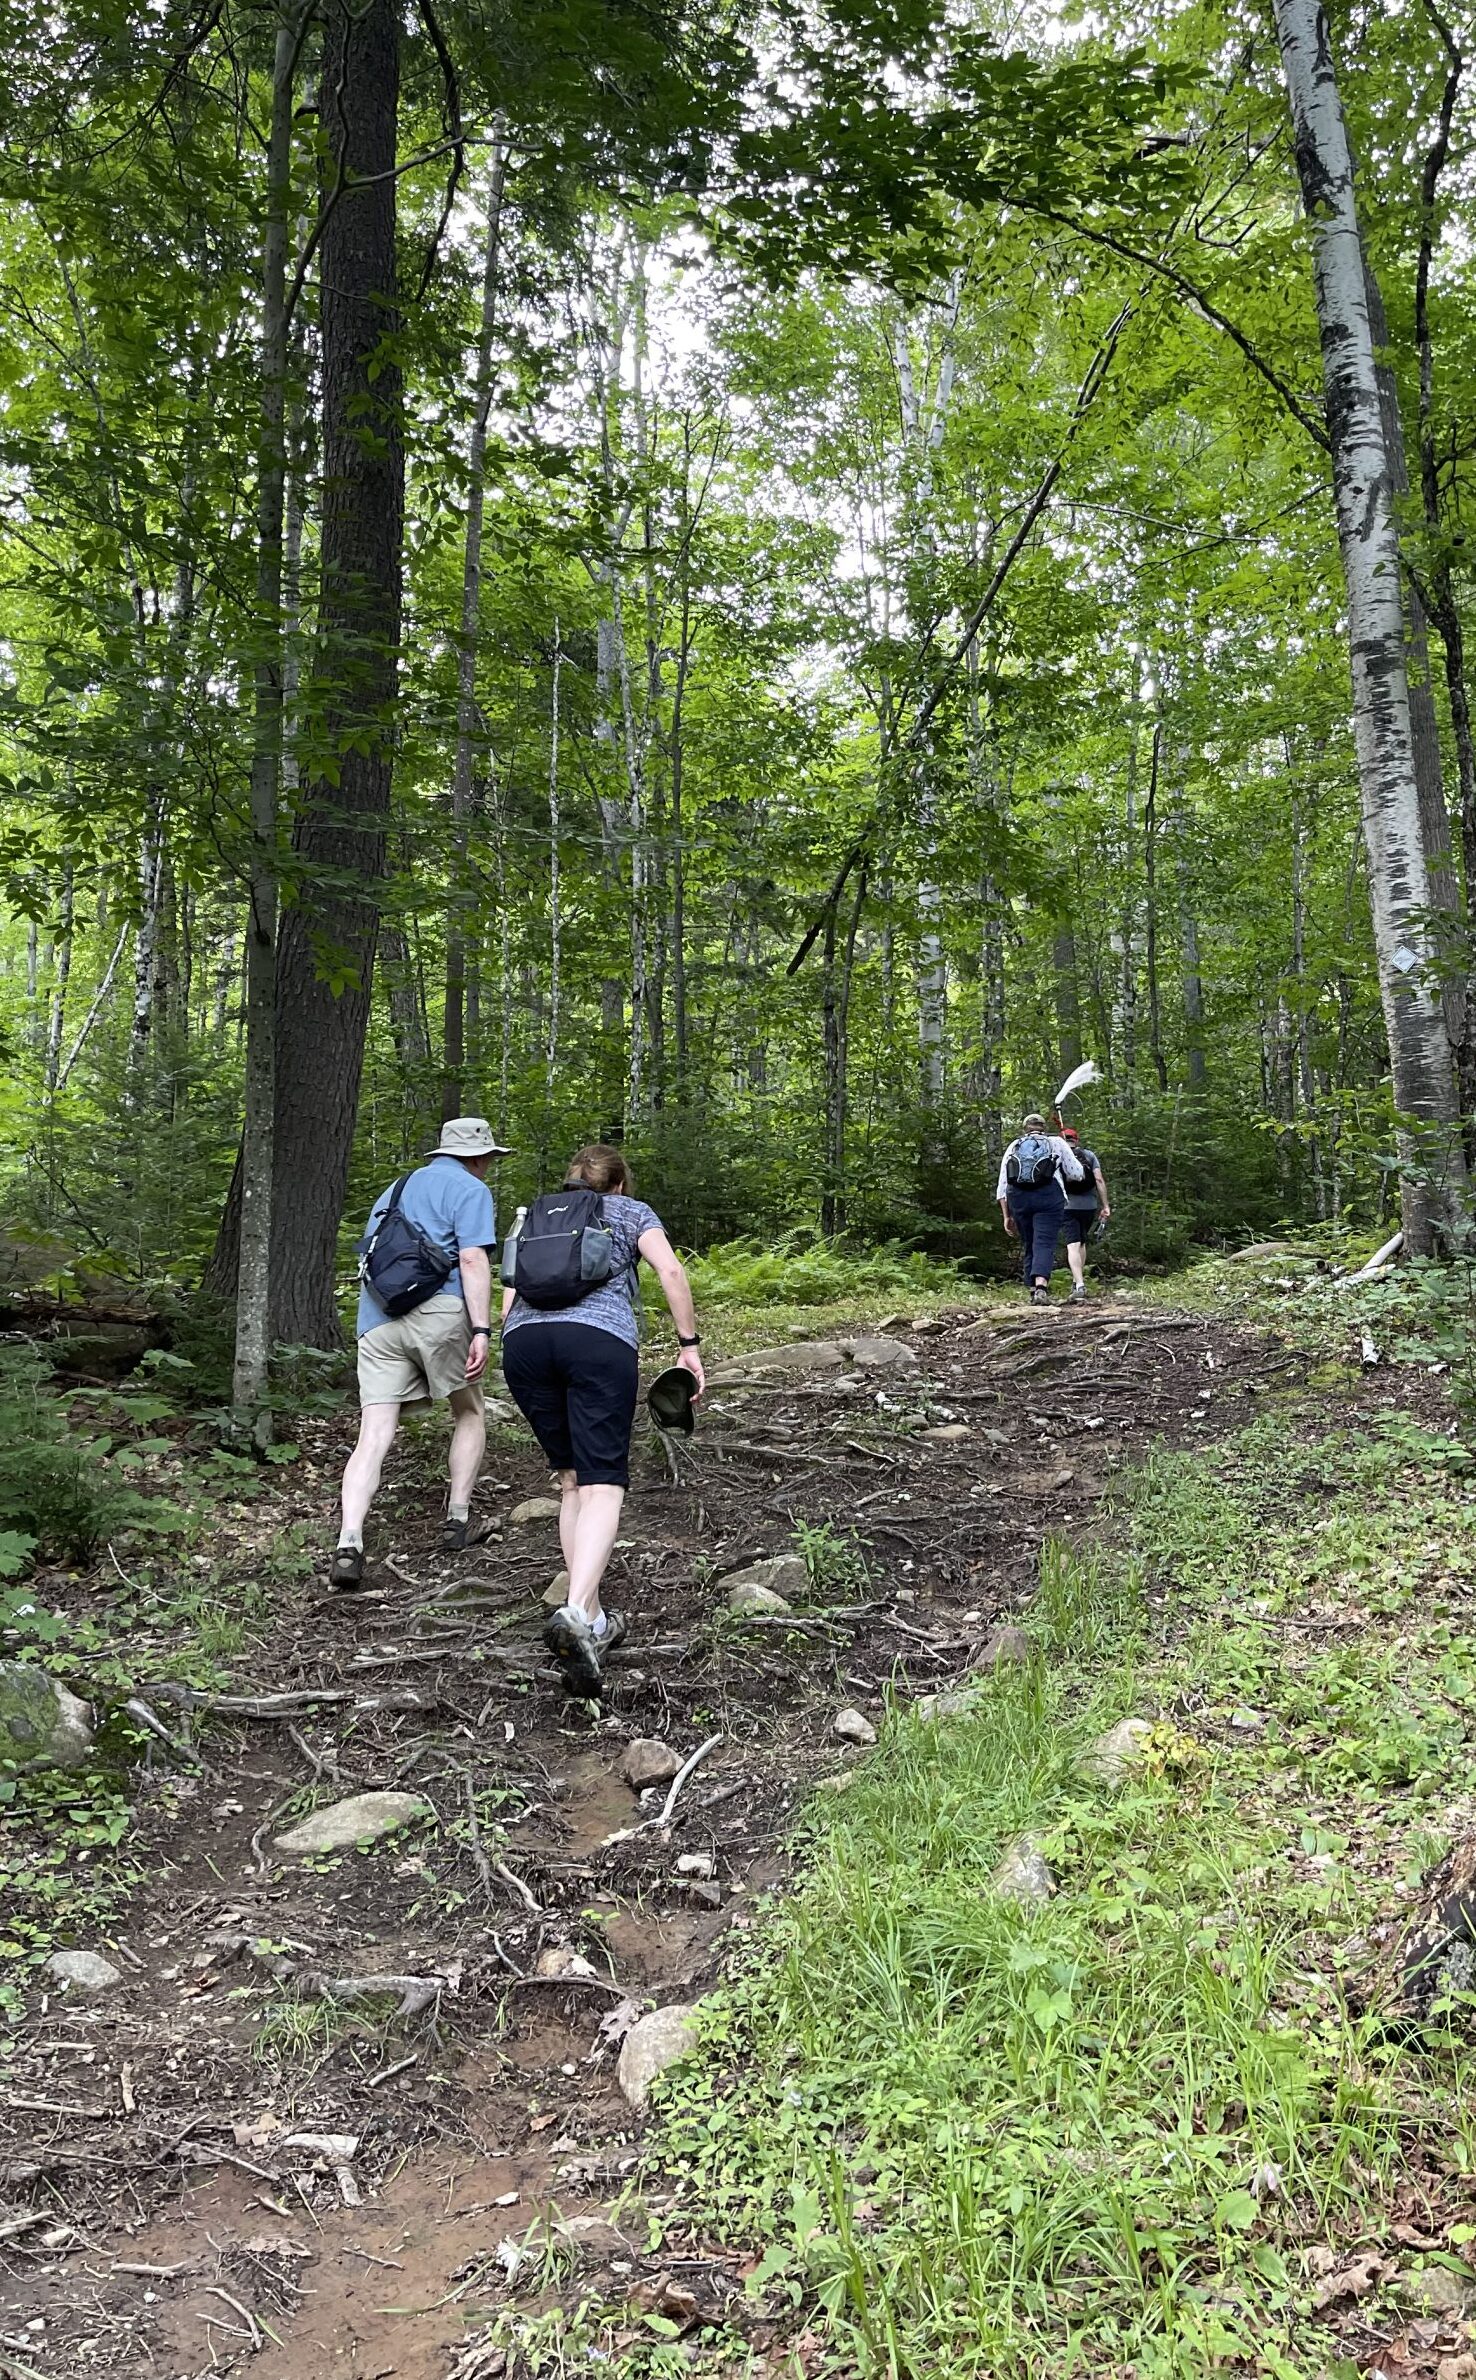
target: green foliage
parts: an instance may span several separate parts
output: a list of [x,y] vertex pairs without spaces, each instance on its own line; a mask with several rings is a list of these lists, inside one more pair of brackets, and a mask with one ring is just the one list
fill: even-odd
[[0,1545],[13,1576],[26,1551],[39,1551],[50,1559],[88,1563],[108,1537],[130,1527],[168,1528],[178,1520],[171,1509],[139,1493],[130,1480],[137,1449],[77,1426],[76,1417],[83,1409],[75,1398],[60,1397],[52,1389],[46,1360],[35,1349],[0,1347],[0,1525],[8,1534]]
[[702,1308],[820,1306],[870,1298],[930,1299],[949,1289],[950,1268],[893,1244],[870,1250],[846,1243],[822,1240],[813,1230],[796,1230],[767,1241],[751,1238],[727,1242],[703,1252],[689,1266],[695,1293]]
[[[1404,1415],[1373,1435],[1264,1416],[1214,1454],[1159,1455],[1123,1483],[1120,1550],[1086,1557],[1048,1541],[1031,1618],[1050,1662],[991,1673],[971,1718],[926,1727],[900,1711],[846,1794],[816,1797],[802,1886],[772,1917],[749,1974],[707,2010],[708,2068],[682,2068],[662,2092],[662,2155],[681,2178],[681,2217],[753,2250],[755,2299],[812,2309],[835,2355],[862,2373],[1067,2374],[1080,2356],[1172,2380],[1240,2359],[1294,2380],[1324,2371],[1326,2339],[1302,2267],[1307,2238],[1365,2238],[1405,2173],[1410,2140],[1457,2191],[1476,2149],[1457,2045],[1437,2035],[1403,2051],[1350,2018],[1339,1981],[1340,1944],[1387,1900],[1390,1871],[1413,1877],[1442,1851],[1431,1798],[1460,1810],[1476,1779],[1469,1734],[1476,1686],[1460,1616],[1476,1521],[1457,1479],[1424,1458],[1442,1440]],[[1127,1710],[1193,1713],[1155,1725],[1144,1760],[1110,1793],[1082,1775],[1081,1750]],[[1045,1906],[1023,1908],[990,1890],[993,1865],[1021,1831],[1042,1845],[1061,1887]]]

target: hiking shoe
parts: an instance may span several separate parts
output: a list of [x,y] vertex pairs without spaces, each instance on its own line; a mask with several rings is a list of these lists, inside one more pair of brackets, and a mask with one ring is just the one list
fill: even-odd
[[1069,1294],[1068,1303],[1084,1303],[1087,1299],[1087,1292],[1084,1284],[1073,1284]]
[[598,1653],[601,1659],[624,1642],[629,1632],[625,1615],[607,1607],[605,1612],[606,1630],[595,1640]]
[[1031,1302],[1033,1306],[1042,1307],[1049,1305],[1050,1301],[1050,1294],[1048,1288],[1036,1285],[1031,1288]]
[[352,1592],[362,1587],[364,1570],[364,1554],[361,1547],[341,1546],[335,1550],[329,1574],[329,1588],[335,1591]]
[[601,1690],[600,1654],[605,1647],[606,1638],[597,1639],[587,1620],[566,1604],[551,1614],[543,1630],[544,1643],[562,1670],[566,1689],[571,1695],[597,1701]]
[[438,1553],[447,1554],[464,1550],[473,1542],[472,1525],[469,1519],[458,1520],[447,1517],[442,1522],[437,1542]]

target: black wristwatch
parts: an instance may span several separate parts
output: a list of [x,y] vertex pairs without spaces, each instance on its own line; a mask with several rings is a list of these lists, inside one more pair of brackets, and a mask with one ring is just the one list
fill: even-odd
[[685,1348],[698,1347],[701,1343],[700,1333],[689,1337],[678,1333],[678,1343],[680,1347]]
[[472,1338],[483,1336],[490,1338],[492,1334],[491,1325],[485,1326],[473,1326],[470,1334]]

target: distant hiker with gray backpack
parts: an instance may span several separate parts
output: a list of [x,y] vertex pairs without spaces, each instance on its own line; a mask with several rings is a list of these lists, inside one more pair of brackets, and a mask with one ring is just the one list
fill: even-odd
[[1049,1284],[1066,1205],[1066,1184],[1076,1188],[1084,1182],[1084,1169],[1074,1150],[1062,1136],[1050,1133],[1044,1115],[1033,1112],[1025,1116],[1019,1136],[1008,1145],[1002,1157],[996,1193],[1006,1233],[1021,1240],[1024,1276],[1034,1305],[1049,1304]]
[[691,1286],[656,1212],[634,1195],[630,1171],[619,1149],[591,1143],[570,1160],[562,1187],[535,1200],[519,1217],[502,1253],[504,1378],[560,1482],[560,1543],[568,1576],[567,1602],[552,1614],[543,1633],[571,1694],[595,1701],[601,1692],[601,1661],[627,1634],[624,1616],[602,1607],[600,1586],[616,1540],[629,1474],[629,1444],[638,1388],[639,1264],[650,1263],[665,1296],[678,1336],[677,1366],[691,1375],[698,1396],[705,1386]]
[[358,1441],[343,1476],[340,1535],[328,1578],[333,1590],[354,1591],[364,1582],[364,1523],[404,1405],[448,1399],[452,1415],[449,1501],[439,1540],[441,1551],[456,1551],[468,1543],[471,1496],[486,1447],[482,1382],[491,1334],[491,1251],[496,1243],[495,1208],[485,1177],[493,1160],[507,1154],[483,1117],[460,1117],[447,1122],[425,1163],[406,1172],[377,1198],[359,1247],[358,1374],[361,1414]]

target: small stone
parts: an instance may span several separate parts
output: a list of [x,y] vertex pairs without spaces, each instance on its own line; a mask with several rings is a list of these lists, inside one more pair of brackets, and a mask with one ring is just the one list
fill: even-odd
[[680,1855],[676,1863],[677,1874],[686,1877],[709,1879],[716,1873],[716,1861],[712,1852],[705,1851]]
[[539,1953],[533,1971],[540,1978],[549,1980],[580,1979],[591,1979],[597,1976],[598,1971],[586,1958],[566,1945],[548,1947]]
[[351,1848],[375,1840],[418,1819],[432,1815],[431,1805],[419,1795],[383,1790],[349,1797],[314,1813],[298,1825],[276,1838],[275,1848],[290,1856],[306,1856]]
[[567,1598],[569,1583],[569,1575],[566,1569],[560,1569],[542,1595],[543,1605],[550,1609],[561,1609]]
[[1109,1785],[1120,1783],[1129,1769],[1141,1760],[1147,1740],[1152,1732],[1151,1723],[1129,1717],[1098,1739],[1083,1756],[1080,1765],[1086,1773]]
[[913,1336],[940,1336],[946,1331],[947,1324],[938,1316],[921,1316],[913,1319],[909,1327]]
[[999,1895],[1028,1905],[1043,1906],[1057,1891],[1056,1880],[1035,1839],[1026,1833],[1010,1840],[992,1875],[992,1885]]
[[814,1790],[818,1793],[841,1794],[850,1790],[855,1785],[857,1773],[854,1769],[846,1768],[815,1779]]
[[[741,1587],[752,1585],[780,1598],[787,1609],[792,1598],[805,1595],[809,1588],[809,1572],[802,1557],[791,1552],[764,1558],[728,1575],[721,1583],[727,1593],[731,1609],[741,1607],[733,1603],[733,1591]],[[766,1608],[759,1605],[748,1605],[751,1609]]]
[[915,1716],[925,1723],[975,1714],[979,1707],[975,1691],[968,1688],[957,1688],[919,1697],[911,1707]]
[[877,1742],[877,1731],[863,1713],[853,1707],[848,1706],[840,1711],[835,1718],[832,1731],[839,1739],[865,1747],[873,1745]]
[[1244,1732],[1257,1732],[1263,1729],[1266,1724],[1264,1714],[1243,1706],[1235,1708],[1230,1714],[1229,1725],[1234,1729]]
[[1445,2266],[1430,2265],[1411,2269],[1401,2274],[1395,2285],[1395,2292],[1402,2302],[1421,2312],[1462,2316],[1476,2297],[1476,2272],[1459,2273]]
[[697,2007],[693,2004],[675,2004],[643,2016],[624,2037],[617,2070],[618,2083],[629,2104],[638,2112],[645,2109],[653,2082],[667,2069],[695,2048]]
[[509,1517],[514,1525],[530,1525],[549,1520],[558,1520],[561,1512],[561,1501],[557,1498],[545,1496],[525,1499],[513,1508]]
[[972,1436],[971,1428],[961,1423],[931,1426],[920,1433],[922,1441],[944,1445],[953,1445],[965,1442]]
[[741,1578],[729,1587],[726,1600],[728,1609],[738,1615],[761,1614],[765,1613],[778,1615],[791,1613],[793,1608],[786,1598],[753,1578]]
[[679,1888],[688,1898],[709,1909],[721,1908],[723,1896],[721,1885],[714,1880],[699,1878],[681,1878],[677,1880]]
[[1028,1663],[1034,1656],[1036,1648],[1027,1632],[1015,1626],[1000,1626],[987,1632],[974,1659],[970,1664],[971,1672],[985,1672],[1001,1667]]
[[619,1776],[634,1792],[668,1783],[676,1776],[682,1764],[680,1756],[670,1745],[660,1739],[643,1737],[633,1740],[627,1747],[619,1765]]
[[25,1772],[50,1766],[72,1768],[84,1765],[92,1753],[93,1737],[88,1706],[40,1667],[26,1663],[0,1662],[0,1762]]
[[122,1971],[101,1955],[87,1951],[63,1951],[52,1954],[45,1962],[44,1972],[57,1982],[81,1993],[100,1993],[111,1989],[126,1981]]

